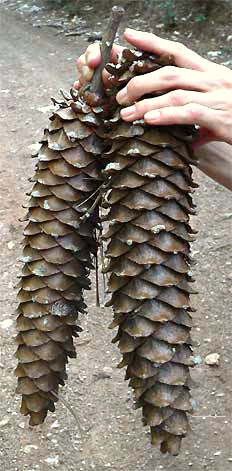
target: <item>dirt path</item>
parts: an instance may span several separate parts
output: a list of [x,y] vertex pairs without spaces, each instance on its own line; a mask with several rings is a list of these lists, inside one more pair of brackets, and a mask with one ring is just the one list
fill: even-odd
[[111,345],[112,332],[107,329],[111,316],[110,310],[95,307],[95,298],[93,290],[88,298],[90,316],[82,322],[85,329],[77,347],[78,358],[70,363],[68,385],[62,390],[62,395],[77,412],[83,430],[81,438],[75,420],[61,402],[58,406],[56,414],[50,417],[40,429],[31,430],[18,411],[20,398],[14,396],[15,382],[13,375],[14,327],[12,321],[16,305],[14,286],[20,265],[16,260],[21,251],[20,244],[22,226],[17,220],[24,215],[21,205],[25,199],[24,195],[30,186],[26,179],[34,173],[29,146],[41,136],[41,131],[48,118],[37,109],[49,104],[49,96],[56,95],[59,88],[68,88],[74,78],[74,59],[85,46],[84,42],[57,38],[45,30],[41,32],[25,23],[20,17],[0,6],[1,10],[0,41],[1,45],[0,64],[0,88],[1,106],[0,111],[1,141],[0,174],[1,178],[0,197],[0,234],[1,272],[0,317],[0,384],[0,471],[47,471],[55,468],[61,471],[121,470],[128,471],[142,470],[149,471],[167,470],[180,471],[189,470],[228,471],[232,469],[231,391],[232,387],[231,366],[232,356],[231,343],[232,336],[230,303],[232,274],[231,241],[231,193],[201,175],[196,175],[201,187],[196,196],[200,213],[194,222],[201,232],[194,248],[198,264],[195,271],[199,293],[193,301],[197,309],[194,336],[197,343],[195,352],[203,358],[209,353],[218,352],[221,357],[221,366],[211,368],[202,363],[195,369],[193,376],[197,383],[194,395],[199,402],[195,417],[191,420],[193,432],[184,442],[181,455],[176,458],[161,455],[150,446],[148,433],[140,422],[140,411],[132,411],[132,398],[123,379],[123,372],[115,368],[119,357],[116,347]]

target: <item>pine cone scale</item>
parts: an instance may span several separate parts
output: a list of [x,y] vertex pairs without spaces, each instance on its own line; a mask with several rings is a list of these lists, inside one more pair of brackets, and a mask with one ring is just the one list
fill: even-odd
[[[104,208],[109,208],[104,220],[113,221],[102,236],[108,243],[106,255],[108,260],[105,271],[110,273],[109,288],[111,299],[107,304],[113,306],[115,317],[112,327],[118,325],[118,334],[113,341],[118,343],[123,356],[120,367],[127,366],[126,376],[134,390],[138,406],[143,408],[143,422],[151,427],[152,443],[159,444],[162,452],[178,453],[181,441],[189,429],[186,412],[193,411],[189,389],[190,376],[189,367],[193,366],[190,333],[192,323],[189,294],[193,291],[189,285],[191,281],[189,251],[193,236],[189,221],[194,209],[191,196],[194,186],[189,165],[186,161],[190,156],[185,141],[184,131],[182,136],[181,130],[160,128],[147,129],[146,124],[128,124],[122,123],[118,116],[111,124],[111,147],[105,154],[105,174],[111,178],[111,184],[103,202]],[[136,58],[131,53],[129,62],[125,55],[121,72],[125,75],[126,65],[135,67]],[[110,70],[114,78],[114,86],[120,83],[120,66],[115,72],[112,64]]]
[[102,179],[96,159],[102,144],[91,128],[80,120],[83,106],[76,103],[78,114],[67,104],[62,104],[59,110],[52,116],[49,126],[45,131],[38,157],[37,169],[33,178],[34,185],[30,194],[29,209],[26,219],[29,221],[24,231],[24,249],[22,259],[24,265],[18,298],[19,302],[17,324],[19,334],[17,338],[18,348],[16,355],[18,362],[16,373],[18,380],[17,392],[22,395],[21,412],[25,415],[30,415],[30,425],[36,425],[43,422],[49,410],[54,411],[54,403],[57,399],[59,384],[63,385],[67,376],[65,370],[68,357],[75,357],[75,349],[73,343],[73,337],[79,336],[80,329],[76,324],[78,312],[85,312],[86,305],[83,301],[83,290],[90,288],[89,271],[92,266],[92,255],[96,254],[95,230],[98,219],[97,211],[93,211],[87,220],[82,220],[82,216],[95,200],[92,195],[98,187]]

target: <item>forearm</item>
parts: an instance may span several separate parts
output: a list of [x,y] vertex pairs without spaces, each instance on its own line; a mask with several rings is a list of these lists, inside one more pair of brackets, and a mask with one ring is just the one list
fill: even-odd
[[232,190],[232,145],[222,142],[211,142],[198,147],[195,150],[195,155],[198,160],[197,167],[210,177],[222,185]]

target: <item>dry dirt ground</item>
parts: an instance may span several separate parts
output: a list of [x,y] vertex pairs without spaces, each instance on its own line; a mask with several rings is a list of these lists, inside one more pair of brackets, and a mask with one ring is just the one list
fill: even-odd
[[[192,373],[197,385],[193,392],[198,404],[195,416],[191,417],[192,432],[183,442],[182,453],[177,457],[162,456],[149,443],[149,433],[141,426],[140,411],[133,411],[131,395],[123,378],[123,372],[116,368],[119,357],[116,347],[111,345],[112,332],[107,328],[111,318],[111,310],[102,308],[96,308],[94,290],[88,295],[89,316],[83,320],[84,332],[77,343],[77,359],[70,362],[68,385],[62,390],[62,397],[71,405],[78,415],[82,430],[81,436],[76,421],[64,405],[60,402],[54,415],[50,415],[43,427],[32,430],[19,412],[19,397],[15,396],[14,361],[14,313],[16,305],[14,287],[20,267],[17,258],[22,250],[20,245],[22,225],[17,219],[25,214],[20,205],[25,201],[25,193],[30,187],[27,178],[33,174],[33,162],[30,158],[30,145],[38,139],[48,117],[37,109],[48,105],[50,95],[56,95],[60,87],[68,88],[75,77],[74,59],[86,45],[84,41],[58,37],[46,29],[42,32],[25,23],[22,17],[1,4],[0,41],[1,45],[0,64],[1,128],[0,185],[0,251],[1,255],[0,340],[0,471],[48,471],[53,468],[62,471],[102,471],[107,468],[113,471],[156,471],[161,470],[228,471],[232,469],[231,389],[232,335],[230,301],[232,292],[231,227],[231,193],[196,171],[196,178],[200,185],[195,197],[198,207],[198,215],[195,219],[195,225],[199,230],[199,237],[193,248],[197,263],[195,271],[199,293],[193,300],[196,307],[194,337],[196,341],[195,353],[201,356],[202,362]],[[204,362],[205,355],[214,352],[220,353],[220,367],[209,367]]]

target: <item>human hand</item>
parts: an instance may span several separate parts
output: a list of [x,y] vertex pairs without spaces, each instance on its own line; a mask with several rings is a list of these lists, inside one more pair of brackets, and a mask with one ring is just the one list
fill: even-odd
[[[122,105],[132,105],[121,110],[121,116],[126,121],[132,121],[143,118],[149,125],[195,124],[200,126],[199,136],[195,146],[211,141],[220,140],[232,144],[232,71],[225,67],[211,62],[203,58],[180,43],[169,41],[148,33],[127,29],[124,36],[134,46],[140,49],[154,53],[158,55],[165,53],[172,56],[177,67],[173,66],[167,66],[150,73],[132,78],[124,89],[117,94],[117,100]],[[163,96],[139,100],[143,95],[157,91],[166,92]]]
[[[122,105],[134,104],[121,110],[121,116],[126,121],[132,121],[142,118],[149,124],[159,125],[176,124],[195,124],[200,126],[197,141],[193,144],[196,147],[210,141],[220,140],[232,144],[231,126],[232,122],[232,71],[225,67],[206,60],[180,43],[160,38],[150,33],[145,33],[138,31],[127,29],[124,34],[125,39],[134,46],[159,55],[164,53],[172,56],[177,67],[173,66],[167,66],[153,72],[132,78],[127,86],[117,94],[117,100]],[[89,46],[86,51],[77,61],[77,65],[80,75],[79,80],[73,85],[77,88],[91,80],[94,70],[100,63],[101,58],[99,44],[95,44]],[[151,94],[156,91],[168,92],[161,96],[147,99],[138,100],[147,93]],[[117,63],[117,54],[121,52],[122,46],[113,45],[112,61]],[[107,87],[108,72],[103,71],[103,81]]]
[[[89,45],[84,54],[81,55],[77,60],[77,67],[79,74],[78,80],[74,82],[74,88],[79,89],[83,85],[92,80],[92,78],[95,70],[101,62],[101,58],[100,47],[99,43],[94,43]],[[112,50],[111,61],[115,63],[117,62],[117,56],[123,48],[121,46],[114,44]],[[105,69],[103,72],[103,80],[105,87],[107,87],[108,81],[108,76],[110,75]]]

